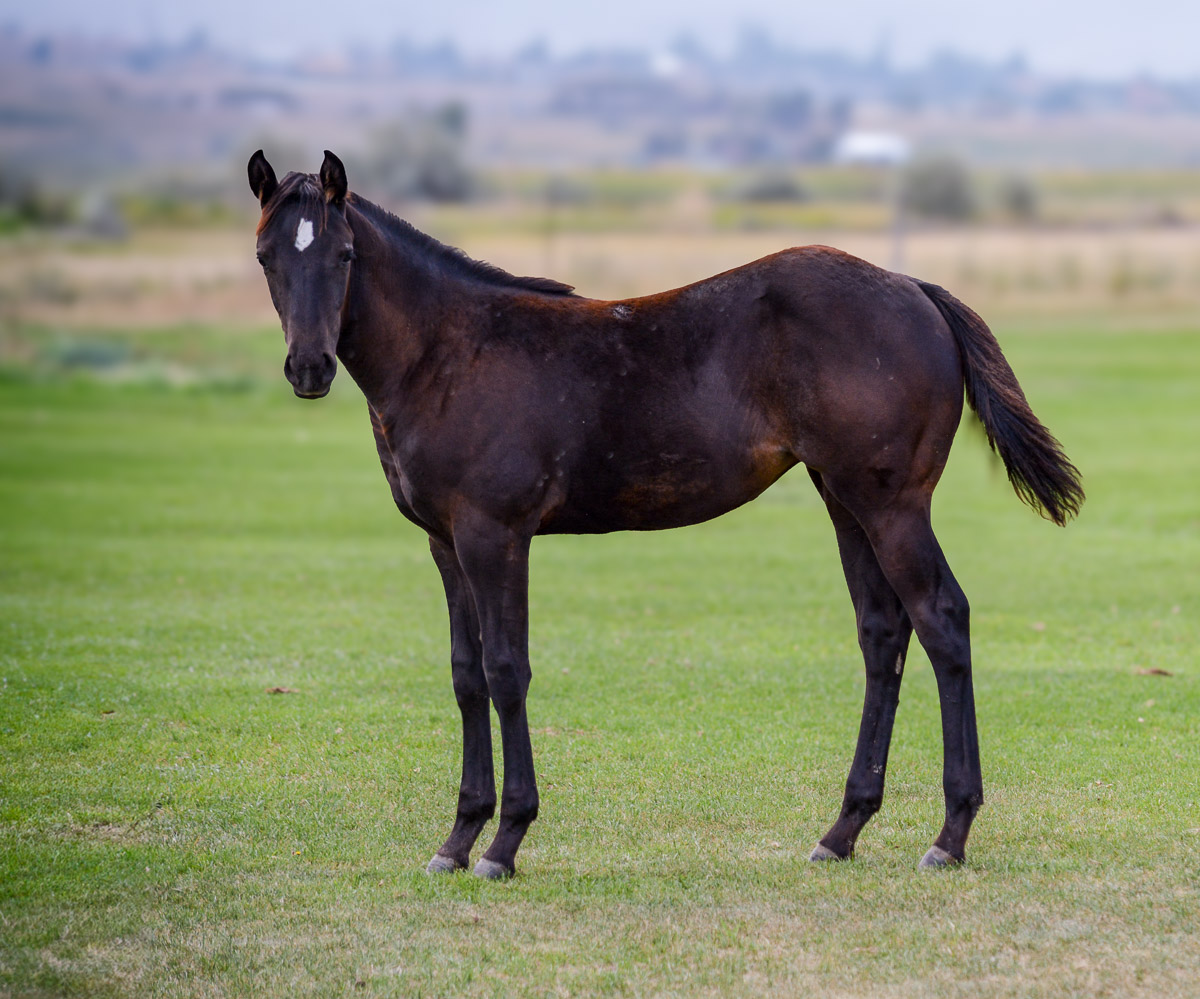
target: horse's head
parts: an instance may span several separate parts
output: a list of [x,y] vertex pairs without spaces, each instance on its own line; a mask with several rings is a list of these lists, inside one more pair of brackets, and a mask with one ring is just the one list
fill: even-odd
[[353,234],[345,216],[347,181],[343,163],[327,150],[319,175],[290,173],[280,182],[260,149],[251,158],[248,165],[249,185],[263,208],[258,230],[257,255],[266,276],[272,300],[283,326],[287,350],[284,372],[297,397],[315,399],[326,395],[336,372],[336,354],[354,249]]

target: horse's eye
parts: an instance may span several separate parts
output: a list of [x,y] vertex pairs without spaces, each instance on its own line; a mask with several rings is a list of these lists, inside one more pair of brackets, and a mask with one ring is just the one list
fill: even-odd
[[348,264],[355,259],[355,253],[353,248],[345,248],[340,255],[340,262],[343,264]]
[[256,256],[258,261],[264,270],[267,270],[269,265],[269,257],[264,253],[257,253]]

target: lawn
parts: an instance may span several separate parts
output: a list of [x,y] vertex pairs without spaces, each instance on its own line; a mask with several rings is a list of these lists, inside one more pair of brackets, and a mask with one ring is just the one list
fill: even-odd
[[[660,996],[1193,996],[1200,985],[1200,406],[1200,331],[1016,325],[998,332],[1034,406],[1084,472],[1089,498],[1080,520],[1061,532],[1019,505],[974,428],[964,426],[935,503],[935,527],[971,603],[986,799],[961,870],[919,873],[915,865],[941,825],[940,740],[934,679],[914,646],[900,708],[884,806],[847,864],[811,866],[806,855],[836,815],[858,721],[863,675],[831,529],[802,470],[735,514],[686,531],[536,541],[531,582],[531,722],[543,807],[507,884],[422,873],[453,819],[459,749],[442,590],[422,535],[392,509],[359,394],[343,373],[324,403],[297,402],[284,384],[243,378],[177,387],[7,373],[0,383],[0,996]],[[249,355],[271,350],[279,332],[246,339]]]

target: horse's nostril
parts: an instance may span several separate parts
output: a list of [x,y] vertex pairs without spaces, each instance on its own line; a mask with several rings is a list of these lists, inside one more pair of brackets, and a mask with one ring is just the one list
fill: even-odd
[[320,398],[326,394],[337,370],[336,358],[328,352],[316,354],[294,356],[291,352],[285,358],[284,373],[287,380],[293,387],[297,395],[303,398]]

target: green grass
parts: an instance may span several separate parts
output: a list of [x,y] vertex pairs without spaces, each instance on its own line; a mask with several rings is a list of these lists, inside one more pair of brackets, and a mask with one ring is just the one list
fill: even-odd
[[[748,509],[684,532],[538,540],[533,548],[531,720],[543,805],[509,884],[421,873],[452,819],[459,753],[441,588],[421,534],[391,508],[360,398],[343,373],[326,403],[300,404],[282,384],[182,389],[15,376],[0,381],[0,995],[196,996],[799,995],[871,996],[1192,995],[1200,978],[1200,687],[1197,683],[1200,541],[1200,333],[1024,327],[1000,335],[1034,405],[1084,471],[1090,497],[1080,521],[1060,532],[1020,507],[974,431],[962,432],[934,507],[939,536],[971,600],[986,797],[961,871],[926,874],[915,865],[941,824],[940,745],[935,687],[923,655],[911,656],[890,764],[887,798],[850,864],[813,867],[804,858],[836,814],[857,725],[863,677],[831,529],[803,473],[793,473]],[[245,350],[266,356],[266,332]]]

